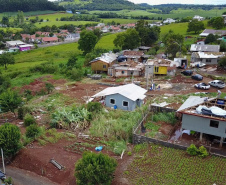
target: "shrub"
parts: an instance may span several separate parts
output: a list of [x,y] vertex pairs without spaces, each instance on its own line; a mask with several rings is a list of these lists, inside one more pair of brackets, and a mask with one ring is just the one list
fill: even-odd
[[5,156],[10,157],[16,154],[17,152],[21,147],[20,139],[21,137],[20,129],[15,125],[8,123],[3,124],[5,125],[0,126],[0,148],[2,148]]
[[175,124],[177,121],[175,114],[175,112],[170,112],[166,113],[168,112],[164,112],[162,113],[158,113],[153,116],[153,121],[155,122],[162,121],[168,123],[172,124],[170,125],[175,125]]
[[33,124],[36,124],[36,120],[35,119],[31,114],[27,113],[24,118],[24,123],[25,127],[27,127]]
[[100,112],[102,110],[102,106],[101,103],[97,102],[89,102],[87,105],[87,110],[90,112]]
[[26,128],[26,137],[31,138],[35,138],[39,136],[40,134],[40,127],[39,129],[38,125],[34,124],[31,125]]
[[78,185],[99,184],[110,185],[113,178],[113,174],[115,170],[117,165],[116,160],[112,158],[107,155],[100,153],[98,154],[89,152],[85,152],[83,155],[82,159],[79,159],[75,166],[75,173],[76,181]]
[[26,106],[21,106],[23,107],[19,107],[18,110],[18,118],[21,120],[23,120],[25,115],[28,113],[31,113],[31,109],[30,108]]
[[48,93],[49,94],[55,89],[53,85],[54,84],[49,83],[45,83],[45,86]]
[[120,155],[122,154],[123,150],[125,151],[127,147],[126,142],[122,140],[122,141],[115,142],[114,145],[114,150],[113,150],[115,154]]
[[193,144],[191,144],[187,149],[187,151],[186,149],[187,153],[193,156],[197,155],[198,154],[198,150],[196,146]]
[[126,154],[129,156],[133,155],[132,154],[132,152],[130,151]]
[[206,148],[204,146],[200,146],[202,147],[199,147],[198,156],[204,158],[208,156],[209,155]]

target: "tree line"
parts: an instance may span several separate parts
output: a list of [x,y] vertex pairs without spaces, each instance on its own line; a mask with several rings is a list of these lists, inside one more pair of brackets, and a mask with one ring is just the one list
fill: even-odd
[[51,10],[57,11],[60,10],[64,10],[64,8],[55,4],[54,3],[47,0],[0,0],[0,4],[1,4],[0,8],[0,12],[14,12],[20,10],[26,12],[30,11]]

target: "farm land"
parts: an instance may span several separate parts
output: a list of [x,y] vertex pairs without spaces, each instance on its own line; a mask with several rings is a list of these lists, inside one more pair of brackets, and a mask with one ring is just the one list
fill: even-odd
[[[141,118],[145,111],[147,111],[147,105],[133,112],[126,112],[117,110],[105,109],[102,112],[92,115],[92,118],[84,129],[73,130],[68,129],[67,125],[62,128],[54,129],[49,128],[49,124],[56,115],[63,115],[64,110],[69,110],[75,108],[84,108],[87,98],[108,87],[97,83],[108,83],[114,85],[122,85],[125,81],[129,82],[132,80],[123,78],[113,79],[104,75],[101,80],[92,80],[89,78],[83,78],[80,82],[67,78],[65,74],[61,74],[57,71],[50,74],[46,72],[31,72],[31,69],[49,63],[54,67],[67,63],[68,59],[72,54],[76,55],[80,64],[83,65],[85,59],[78,47],[77,43],[66,44],[33,50],[19,53],[15,55],[16,64],[9,66],[7,72],[1,67],[1,72],[6,75],[9,75],[12,79],[11,83],[13,87],[23,94],[25,90],[30,90],[32,94],[32,98],[27,101],[27,105],[36,119],[42,130],[41,135],[33,141],[28,140],[25,136],[25,127],[21,124],[22,120],[16,119],[12,113],[1,114],[0,124],[4,123],[6,119],[10,122],[20,127],[23,136],[22,140],[25,147],[18,154],[10,165],[15,167],[34,172],[39,175],[45,177],[58,184],[75,184],[74,171],[74,165],[77,160],[81,158],[84,151],[90,151],[95,152],[95,146],[104,146],[103,153],[107,154],[117,160],[118,165],[112,185],[116,185],[120,184],[124,185],[135,184],[165,184],[169,185],[180,184],[215,184],[224,185],[226,173],[226,160],[222,158],[210,156],[204,159],[189,156],[183,151],[152,144],[133,145],[129,144],[133,127]],[[160,103],[164,102],[169,103],[169,107],[176,109],[191,95],[197,95],[194,86],[197,82],[180,74],[180,69],[175,76],[168,78],[160,76],[155,79],[155,83],[162,87],[160,91],[150,91],[147,93],[148,103]],[[165,140],[169,139],[167,134],[159,134],[159,129],[163,132],[169,130],[176,124],[176,120],[167,120],[163,121],[150,117],[148,122],[146,123],[147,135]],[[72,15],[58,13],[56,14],[40,15],[38,18],[49,19],[49,22],[36,23],[38,27],[55,25],[68,24],[82,25],[95,22],[83,21],[56,21],[56,18]],[[189,38],[184,43],[193,43],[198,35],[186,33],[188,23],[179,23],[167,25],[161,27],[161,36],[172,30],[185,36],[193,36]],[[137,15],[164,16],[175,18],[179,15],[190,16],[197,14],[195,10],[181,10],[179,9],[172,14],[164,15],[151,13],[144,11],[121,11],[116,13],[138,16]],[[112,51],[115,47],[113,41],[117,34],[106,34],[97,43],[96,48],[103,48]],[[105,23],[113,21],[118,22],[122,24],[136,22],[136,19],[102,19]],[[211,88],[206,96],[205,90],[200,90],[198,96],[217,97],[217,89]],[[63,171],[56,169],[49,161],[52,157],[65,167]],[[55,89],[49,94],[43,91],[46,82],[53,84]],[[213,79],[211,75],[203,71],[197,71],[204,76],[203,82],[208,82]],[[215,10],[209,11],[200,11],[200,16],[214,16]],[[142,87],[146,88],[146,81],[142,78],[135,78],[134,81],[140,81]],[[226,96],[226,90],[223,88],[221,96],[222,98]],[[120,155],[124,149],[125,151],[123,158],[121,160]],[[91,72],[90,67],[86,67],[87,73]],[[173,86],[170,88],[163,88],[169,84]],[[217,12],[219,14],[226,10],[223,9]],[[64,124],[64,120],[61,117],[60,123]],[[40,14],[50,13],[52,12],[40,12]]]

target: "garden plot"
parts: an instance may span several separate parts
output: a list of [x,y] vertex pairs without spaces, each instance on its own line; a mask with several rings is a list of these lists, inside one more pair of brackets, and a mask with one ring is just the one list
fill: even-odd
[[158,145],[150,144],[143,144],[141,145],[137,145],[134,147],[132,157],[134,158],[132,162],[123,173],[123,177],[127,179],[131,185],[140,184],[148,184],[157,185],[161,184],[168,185],[208,185],[210,184],[225,185],[226,169],[226,158],[212,157],[210,156],[204,159],[199,157],[194,157],[188,156],[185,151],[169,148],[163,147]]

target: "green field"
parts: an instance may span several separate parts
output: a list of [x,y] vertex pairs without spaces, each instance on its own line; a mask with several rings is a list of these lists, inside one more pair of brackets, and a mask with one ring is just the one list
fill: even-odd
[[[42,15],[38,15],[38,18],[41,19],[45,20],[49,19],[49,21],[56,21],[57,17],[60,21],[60,18],[65,17],[70,17],[74,14],[64,13],[56,13],[54,14],[48,14]],[[29,19],[34,19],[37,17],[35,16],[31,16],[33,17],[29,17]]]
[[113,18],[109,19],[101,19],[100,23],[101,22],[106,23],[104,24],[111,23],[113,20],[115,23],[126,24],[131,23],[135,23],[139,20],[137,19],[122,19],[116,18]]
[[23,30],[22,28],[14,28],[11,27],[7,28],[0,28],[0,30],[2,30],[6,32],[8,30],[13,32],[14,33],[19,32]]
[[[24,16],[26,17],[39,15],[48,14],[52,14],[57,12],[55,11],[47,10],[45,11],[36,11],[28,12],[24,12]],[[17,15],[17,12],[3,12],[5,13],[0,13],[0,20],[3,16],[14,17]]]
[[115,47],[113,43],[113,42],[116,37],[118,33],[114,34],[110,34],[106,36],[103,36],[96,45],[95,48],[101,48],[109,50],[113,50]]
[[50,26],[55,25],[59,27],[60,26],[62,26],[68,24],[72,24],[76,26],[90,24],[98,24],[98,22],[88,21],[47,21],[49,22],[45,22],[35,23],[35,25],[39,28],[46,26]]
[[225,185],[226,169],[226,159],[218,157],[209,157],[205,158],[195,157],[190,156],[184,151],[171,148],[167,148],[159,145],[149,144],[151,145],[144,144],[142,145],[136,145],[132,152],[133,157],[132,162],[129,166],[124,173],[124,177],[129,180],[129,184],[134,185],[141,185],[139,184],[147,185],[149,184],[154,185],[158,185],[162,184],[167,185],[211,185],[209,184]]
[[[169,14],[159,14],[150,12],[147,10],[148,11],[142,10],[127,10],[115,11],[111,11],[110,12],[115,13],[122,15],[131,16],[147,16],[156,18],[161,17],[164,19],[169,18],[181,18],[189,16],[193,17],[195,15],[199,15],[205,17],[210,17],[221,16],[224,11],[225,13],[226,9],[226,8],[220,10],[216,9],[208,10],[207,11],[200,9],[180,9],[171,11],[171,13]],[[108,12],[110,11],[93,11],[89,12],[93,14],[96,13],[101,13]],[[153,11],[154,9],[150,10]],[[156,11],[158,10],[156,9],[155,9]]]

